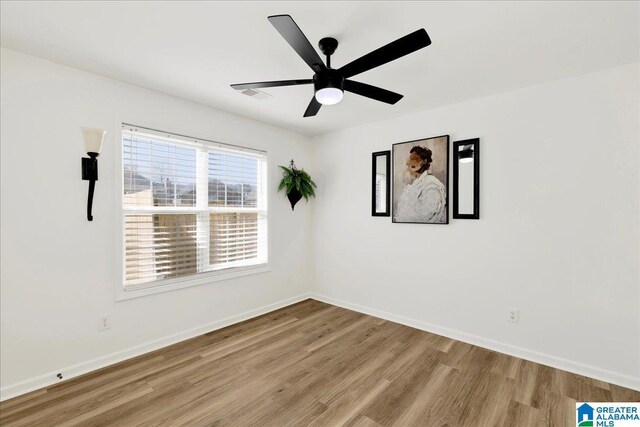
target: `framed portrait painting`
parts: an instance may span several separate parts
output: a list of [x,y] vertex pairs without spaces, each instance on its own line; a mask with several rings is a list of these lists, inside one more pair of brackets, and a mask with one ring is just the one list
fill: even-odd
[[392,192],[393,196],[392,205],[392,219],[394,223],[449,224],[449,211],[448,190],[449,182],[448,169],[449,135],[435,137],[393,144],[392,155]]

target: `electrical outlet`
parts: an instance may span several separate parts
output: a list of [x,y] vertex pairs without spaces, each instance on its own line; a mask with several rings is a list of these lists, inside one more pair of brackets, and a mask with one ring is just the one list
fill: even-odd
[[111,328],[111,316],[104,316],[99,319],[99,330],[102,331],[106,330]]
[[512,309],[508,309],[508,320],[509,322],[518,323],[519,321],[519,311],[520,310],[511,308]]
[[287,280],[286,278],[287,282],[285,283],[290,284],[292,283],[292,279],[291,276],[287,276]]

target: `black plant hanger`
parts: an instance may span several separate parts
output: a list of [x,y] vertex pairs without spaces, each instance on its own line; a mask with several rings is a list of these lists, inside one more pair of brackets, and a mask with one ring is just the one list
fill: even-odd
[[326,65],[295,22],[289,15],[274,15],[267,18],[282,36],[315,73],[312,79],[306,79],[232,84],[231,87],[238,90],[299,85],[314,84],[315,93],[305,112],[304,117],[316,116],[322,104],[316,99],[315,92],[327,88],[335,88],[341,91],[347,91],[385,103],[394,104],[404,96],[385,89],[348,79],[351,77],[380,66],[430,45],[431,41],[425,29],[420,29],[369,53],[349,63],[338,69],[331,68],[331,56],[335,51],[339,42],[333,38],[327,37],[320,40],[319,45],[320,50],[326,55]]

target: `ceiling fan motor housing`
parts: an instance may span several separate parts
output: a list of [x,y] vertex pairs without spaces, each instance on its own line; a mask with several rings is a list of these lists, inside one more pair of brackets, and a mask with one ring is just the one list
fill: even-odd
[[344,83],[345,79],[343,75],[338,70],[330,69],[326,69],[314,75],[313,78],[314,88],[316,92],[321,89],[328,88],[336,88],[344,92]]

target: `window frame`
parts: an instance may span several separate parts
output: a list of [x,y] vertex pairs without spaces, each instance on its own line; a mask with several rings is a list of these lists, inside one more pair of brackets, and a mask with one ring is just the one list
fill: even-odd
[[[269,185],[270,178],[269,165],[269,155],[266,150],[253,147],[218,142],[210,138],[199,138],[187,136],[187,132],[179,132],[164,130],[160,131],[151,126],[134,125],[137,121],[127,121],[117,119],[115,124],[114,139],[114,163],[116,183],[114,187],[116,194],[116,200],[119,206],[115,209],[118,239],[116,244],[118,278],[116,282],[115,300],[119,301],[213,283],[250,275],[263,273],[271,271],[271,254],[270,223],[271,219],[269,213],[270,198]],[[223,149],[226,147],[242,149],[252,152],[258,152],[262,155],[265,169],[263,177],[264,210],[257,209],[258,215],[263,211],[266,215],[265,225],[267,242],[266,249],[267,253],[266,262],[254,265],[233,267],[203,272],[192,275],[167,279],[136,285],[126,285],[125,274],[125,214],[145,212],[144,208],[135,210],[125,209],[123,201],[124,182],[123,177],[123,130],[125,126],[139,129],[161,135],[172,136],[178,139],[190,139],[209,145],[213,148],[219,147]],[[208,211],[201,211],[201,207],[197,206],[177,209],[168,206],[149,209],[147,213],[154,213],[160,211],[186,212],[191,211],[195,214],[217,210],[230,211],[224,208],[218,208],[208,207]],[[197,150],[197,161],[207,162],[208,151]],[[195,183],[201,191],[207,192],[207,181],[202,181],[201,175]],[[240,213],[243,208],[232,210]]]

